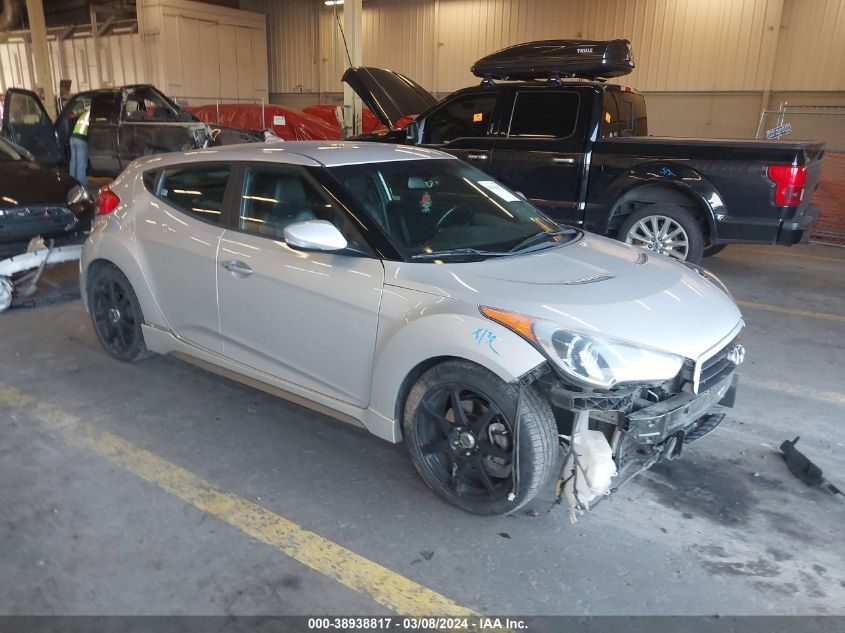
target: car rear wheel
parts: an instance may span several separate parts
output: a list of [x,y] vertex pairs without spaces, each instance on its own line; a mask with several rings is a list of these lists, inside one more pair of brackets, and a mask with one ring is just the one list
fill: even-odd
[[695,263],[701,260],[704,249],[704,237],[698,222],[688,211],[681,207],[657,202],[648,206],[627,217],[619,231],[619,238],[629,244],[641,246],[650,250],[682,260]]
[[520,390],[516,386],[506,383],[484,368],[467,361],[448,361],[434,367],[423,374],[411,389],[404,410],[404,433],[414,465],[426,483],[447,501],[469,512],[482,515],[497,515],[515,511],[530,501],[550,475],[558,451],[557,428],[549,403],[531,386],[524,387],[518,426],[517,452],[513,444]]
[[139,302],[128,280],[122,272],[112,265],[101,265],[92,272],[88,287],[88,303],[95,331],[102,345],[111,356],[123,362],[133,362],[141,360],[152,355],[146,348],[141,327],[143,316]]

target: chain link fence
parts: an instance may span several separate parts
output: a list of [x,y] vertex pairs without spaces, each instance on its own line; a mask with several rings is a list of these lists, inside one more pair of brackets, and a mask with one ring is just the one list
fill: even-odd
[[756,139],[777,139],[803,141],[818,141],[826,143],[826,152],[823,164],[821,178],[813,199],[821,207],[821,215],[813,239],[845,245],[845,105],[793,105],[783,102],[777,110],[762,110],[756,134]]

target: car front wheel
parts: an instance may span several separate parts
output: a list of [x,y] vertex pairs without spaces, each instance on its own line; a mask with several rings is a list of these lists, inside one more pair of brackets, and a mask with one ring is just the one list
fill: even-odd
[[[486,369],[468,361],[447,361],[426,371],[412,387],[404,408],[404,433],[413,462],[423,479],[443,498],[466,511],[482,515],[497,515],[512,512],[529,502],[548,479],[554,465],[558,451],[557,428],[549,403],[531,386],[524,387],[518,424],[519,388],[503,381]],[[516,429],[518,441],[514,442]]]

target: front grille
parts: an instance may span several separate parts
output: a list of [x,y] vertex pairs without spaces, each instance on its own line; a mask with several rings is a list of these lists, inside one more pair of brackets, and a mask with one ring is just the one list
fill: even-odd
[[52,205],[34,205],[30,206],[0,209],[0,235],[4,240],[27,239],[39,234],[46,237],[63,233],[71,229],[77,223],[77,219],[71,210],[65,207]]
[[738,345],[739,335],[710,357],[700,362],[696,372],[698,377],[697,386],[698,384],[697,393],[702,393],[706,391],[736,369],[737,365],[729,359],[729,353]]

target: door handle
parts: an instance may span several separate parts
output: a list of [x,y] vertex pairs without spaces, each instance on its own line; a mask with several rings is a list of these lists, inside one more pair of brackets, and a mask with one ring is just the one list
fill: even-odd
[[471,153],[467,155],[468,160],[474,160],[479,161],[488,159],[488,155],[485,153]]
[[244,277],[251,275],[254,272],[252,268],[240,260],[231,260],[221,263],[222,267],[229,272],[237,276]]
[[575,164],[576,160],[574,157],[555,157],[551,159],[553,164]]

